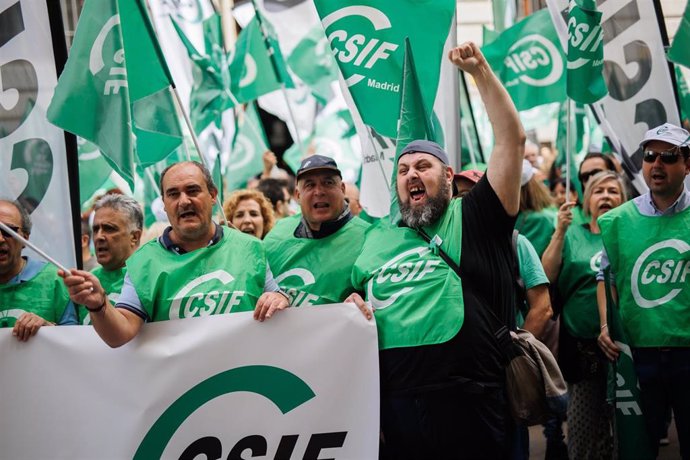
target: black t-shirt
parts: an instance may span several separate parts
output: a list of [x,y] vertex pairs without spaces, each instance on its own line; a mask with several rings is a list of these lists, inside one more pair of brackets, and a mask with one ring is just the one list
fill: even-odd
[[[511,241],[515,218],[506,213],[498,197],[484,176],[462,201],[462,241],[460,267],[462,278],[464,309],[464,323],[458,334],[447,342],[441,344],[380,350],[381,385],[384,392],[403,392],[419,390],[453,383],[460,377],[482,382],[499,383],[504,381],[504,357],[493,334],[503,324],[510,324],[514,315],[515,301],[515,259]],[[490,309],[504,321],[501,325]]]

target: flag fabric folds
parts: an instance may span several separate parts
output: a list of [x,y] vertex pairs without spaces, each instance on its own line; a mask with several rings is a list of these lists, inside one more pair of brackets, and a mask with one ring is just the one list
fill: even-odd
[[48,109],[47,116],[52,123],[97,145],[110,165],[133,187],[135,155],[143,165],[153,164],[164,158],[181,144],[181,133],[170,88],[172,81],[161,53],[144,6],[139,0],[87,0],[82,12],[69,58],[55,90],[55,94]]
[[242,113],[238,114],[237,127],[233,141],[228,163],[224,175],[228,190],[231,191],[245,187],[249,179],[262,172],[263,168],[263,154],[268,148],[268,143],[256,108],[254,103],[250,103]]
[[603,32],[600,24],[602,13],[596,10],[596,4],[594,0],[572,0],[570,6],[568,24],[568,30],[567,93],[568,97],[581,104],[588,104],[596,102],[607,94],[607,88],[602,74],[603,66]]
[[566,95],[565,58],[557,33],[551,20],[547,9],[542,9],[519,22],[505,31],[491,43],[482,47],[482,52],[493,70],[505,86],[518,110],[526,110],[539,105],[563,101]]
[[673,43],[669,50],[667,55],[669,60],[682,65],[690,69],[690,1],[686,6],[681,22],[674,38]]

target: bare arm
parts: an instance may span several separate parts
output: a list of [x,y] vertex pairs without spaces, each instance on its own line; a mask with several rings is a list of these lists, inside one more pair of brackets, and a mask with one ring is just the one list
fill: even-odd
[[527,290],[526,294],[529,310],[522,328],[532,333],[535,337],[540,338],[544,331],[546,324],[551,318],[553,314],[548,287],[545,283]]
[[560,208],[558,212],[557,223],[556,228],[549,243],[542,256],[541,260],[545,273],[551,284],[556,283],[562,264],[562,253],[564,245],[565,234],[573,219],[571,208],[576,204],[573,202],[566,202]]
[[491,124],[495,140],[487,171],[487,178],[500,200],[507,214],[516,215],[519,209],[519,201],[520,179],[524,149],[524,144],[526,137],[516,109],[509,95],[491,69],[478,47],[473,42],[466,42],[450,51],[449,59],[462,70],[472,75],[477,85]]
[[138,333],[143,323],[140,317],[129,311],[114,308],[108,299],[97,277],[86,271],[72,270],[68,275],[61,271],[59,273],[68,289],[70,297],[75,304],[83,305],[90,310],[90,316],[93,327],[106,344],[113,348],[121,346],[133,339]]
[[[601,330],[597,343],[609,360],[614,361],[618,358],[621,349],[611,340],[608,329],[607,320],[607,303],[604,280],[597,283],[597,301]],[[612,296],[617,297],[616,292],[612,290]]]

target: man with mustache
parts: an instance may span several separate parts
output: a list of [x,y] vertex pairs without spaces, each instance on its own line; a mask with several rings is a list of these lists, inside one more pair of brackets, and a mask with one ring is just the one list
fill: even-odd
[[[341,173],[333,159],[320,155],[312,155],[303,160],[296,174],[297,185],[296,190],[301,209],[301,215],[280,220],[265,239],[267,253],[270,264],[277,275],[281,288],[293,297],[293,306],[309,305],[341,302],[354,291],[350,277],[352,266],[362,245],[368,224],[353,215],[345,198],[345,187]],[[364,308],[365,316],[370,318],[371,313]]]
[[[0,328],[12,327],[14,336],[21,341],[28,341],[42,326],[77,324],[76,311],[53,266],[44,262],[22,255],[23,244],[3,229],[0,233]],[[32,226],[30,215],[20,203],[7,200],[0,200],[0,221],[25,239],[29,238]]]
[[[128,258],[138,249],[143,229],[143,215],[140,204],[133,198],[118,194],[108,194],[97,201],[94,207],[94,216],[92,232],[97,261],[100,266],[90,271],[98,278],[108,297],[112,303],[116,303],[122,289],[126,268],[125,264]],[[90,322],[88,311],[81,309],[80,314],[81,322],[86,323]]]
[[630,345],[641,392],[641,406],[654,454],[658,451],[659,440],[665,436],[667,409],[670,404],[675,419],[682,458],[690,458],[690,336],[690,257],[690,193],[683,182],[690,171],[690,132],[668,122],[647,131],[640,145],[643,150],[642,174],[650,191],[602,215],[598,220],[605,249],[602,259],[597,293],[601,330],[597,343],[609,359],[615,361],[622,350],[611,339],[608,330],[606,308],[615,308],[606,304],[604,270],[610,266],[613,295]]
[[121,294],[115,306],[110,302],[101,284],[92,273],[76,270],[61,274],[73,300],[87,308],[95,330],[109,346],[118,347],[128,342],[138,334],[144,322],[254,310],[255,319],[262,321],[288,306],[288,297],[280,291],[268,267],[261,241],[251,236],[215,224],[212,219],[212,210],[218,191],[207,168],[197,162],[182,162],[171,165],[162,172],[160,182],[163,202],[170,224],[161,237],[144,245],[127,260],[127,270]]
[[[519,203],[520,176],[525,137],[517,112],[509,96],[474,43],[466,43],[449,52],[451,61],[474,78],[492,124],[495,142],[486,173],[464,198],[451,201],[453,174],[446,152],[437,144],[426,140],[413,141],[403,149],[397,160],[397,193],[402,219],[399,224],[377,224],[368,231],[362,251],[353,268],[353,282],[373,306],[379,334],[380,361],[382,454],[387,458],[404,459],[435,458],[509,458],[513,428],[505,395],[505,354],[495,335],[502,327],[514,327],[515,314],[514,261],[511,238]],[[441,258],[441,250],[460,268],[461,277]],[[364,302],[357,293],[348,298],[363,307]]]

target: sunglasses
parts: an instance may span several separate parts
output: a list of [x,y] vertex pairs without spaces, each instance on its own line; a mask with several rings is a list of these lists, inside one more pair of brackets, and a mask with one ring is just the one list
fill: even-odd
[[581,173],[578,177],[580,181],[580,182],[583,186],[589,179],[591,177],[595,175],[604,171],[603,169],[593,169],[593,170]]
[[[4,238],[13,238],[12,235],[5,230],[1,228],[0,227],[0,232]],[[20,228],[12,225],[6,224],[4,225],[16,233],[19,233],[21,229]]]
[[645,150],[643,156],[643,161],[649,163],[654,163],[659,156],[663,164],[675,164],[682,155],[678,147],[672,149],[667,151],[658,152],[650,150]]

